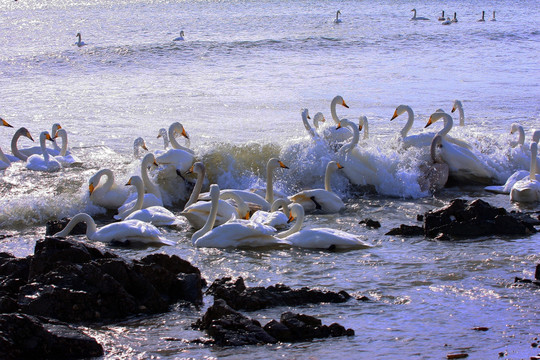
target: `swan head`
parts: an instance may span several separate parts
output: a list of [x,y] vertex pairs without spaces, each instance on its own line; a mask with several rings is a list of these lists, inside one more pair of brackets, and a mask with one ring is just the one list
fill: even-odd
[[336,130],[346,126],[354,126],[356,125],[349,120],[347,119],[342,119],[338,125],[337,124]]
[[145,150],[148,151],[148,149],[143,138],[141,137],[139,137],[134,140],[134,145],[133,145],[135,149],[139,147],[140,147]]
[[156,161],[155,156],[151,153],[147,153],[143,158],[142,163],[142,167],[149,167],[153,165],[154,166],[158,167],[159,165]]
[[182,124],[178,122],[174,122],[176,123],[171,124],[170,128],[172,129],[172,133],[175,134],[179,134],[184,137],[188,139],[189,139],[189,137]]
[[520,127],[522,130],[522,126],[520,124],[516,123],[512,123],[511,128],[510,134],[514,134],[516,132],[520,130]]
[[158,133],[157,138],[161,138],[162,137],[164,138],[168,138],[167,130],[164,128],[160,128],[162,129],[159,129]]
[[32,141],[35,141],[28,130],[24,127],[22,127],[16,132],[20,132],[21,136],[22,136],[26,137]]
[[319,122],[325,122],[325,120],[324,116],[322,112],[317,112],[314,116],[314,118],[313,116],[314,121]]
[[327,169],[332,169],[330,170],[334,171],[345,168],[338,162],[336,161],[330,161],[327,166]]
[[290,205],[290,211],[288,223],[289,223],[293,221],[298,218],[303,219],[305,215],[305,213],[304,209],[302,205],[297,203],[294,203]]
[[80,37],[79,38],[81,37],[81,33],[79,31],[76,35],[76,37]]
[[205,167],[203,163],[201,162],[195,162],[190,168],[187,173],[188,174],[194,173],[199,174],[204,172],[205,171]]
[[269,161],[268,159],[267,168],[271,169],[280,167],[285,169],[289,169],[289,167],[287,166],[277,158],[271,158]]
[[67,133],[65,129],[57,129],[53,138],[54,139],[58,138],[59,137],[66,137],[67,139]]
[[427,123],[424,128],[426,128],[435,122],[441,119],[442,118],[446,118],[451,117],[450,115],[444,112],[439,112],[437,111],[431,115]]
[[137,175],[133,175],[135,176],[131,176],[127,183],[126,182],[125,186],[129,186],[132,185],[138,188],[139,187],[145,188],[141,177]]
[[453,107],[451,111],[452,113],[456,111],[458,109],[462,108],[462,104],[460,100],[454,100],[454,102]]
[[309,113],[308,109],[305,108],[301,110],[301,114],[303,118],[307,119],[311,119],[310,115],[309,117]]
[[349,108],[349,107],[345,102],[343,98],[339,95],[335,97],[334,100],[336,100],[336,103],[341,105],[347,108]]
[[1,125],[3,126],[10,127],[14,127],[11,125],[6,121],[2,118],[0,118],[1,122]]
[[43,142],[46,140],[53,141],[53,140],[48,131],[44,131],[40,133],[40,141],[44,141]]
[[538,143],[540,140],[540,130],[535,130],[533,131],[532,142]]
[[399,105],[395,110],[395,111],[391,119],[390,118],[391,122],[393,120],[408,110],[406,109],[409,108],[407,105]]

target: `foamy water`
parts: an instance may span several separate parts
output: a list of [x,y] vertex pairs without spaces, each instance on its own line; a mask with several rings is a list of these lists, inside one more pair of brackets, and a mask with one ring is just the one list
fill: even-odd
[[[444,3],[446,16],[457,12],[459,23],[444,27],[437,21],[442,3],[271,1],[224,2],[172,1],[67,1],[60,3],[21,0],[1,3],[0,62],[1,116],[16,128],[0,128],[0,147],[8,154],[14,130],[25,125],[35,139],[57,121],[69,132],[69,146],[83,165],[48,174],[26,170],[24,164],[14,164],[0,175],[0,224],[3,233],[15,235],[1,241],[1,249],[22,256],[32,253],[35,239],[43,236],[45,221],[85,211],[105,221],[104,210],[88,202],[88,178],[101,168],[112,168],[120,185],[140,170],[140,160],[133,157],[133,140],[142,135],[151,151],[164,148],[157,130],[179,120],[190,135],[191,146],[207,168],[208,184],[218,182],[222,188],[264,186],[266,160],[277,156],[291,169],[275,171],[275,188],[290,194],[305,188],[322,187],[325,164],[338,156],[334,150],[312,141],[301,123],[300,109],[324,112],[327,128],[333,127],[329,107],[333,96],[340,94],[351,108],[337,107],[338,116],[356,122],[361,114],[369,119],[369,139],[359,141],[361,147],[385,172],[377,194],[358,192],[341,172],[332,179],[332,187],[347,203],[347,210],[339,215],[308,216],[306,227],[329,226],[360,234],[376,246],[372,249],[333,254],[315,251],[229,251],[192,249],[189,226],[166,230],[168,238],[179,242],[177,247],[142,250],[114,249],[125,256],[140,257],[151,251],[163,251],[184,257],[196,264],[210,281],[219,276],[245,276],[249,285],[269,285],[280,281],[291,286],[315,286],[367,295],[373,302],[303,307],[299,310],[355,329],[357,337],[288,345],[235,349],[213,349],[162,340],[167,337],[191,339],[202,335],[189,329],[189,323],[201,315],[199,311],[185,310],[109,327],[89,329],[106,345],[108,356],[177,358],[232,356],[236,358],[301,357],[307,353],[320,358],[355,355],[373,358],[407,356],[431,358],[462,350],[478,358],[491,358],[508,349],[510,358],[526,358],[535,352],[529,347],[539,327],[536,289],[512,287],[513,276],[531,277],[534,266],[540,259],[539,237],[485,239],[449,243],[388,237],[383,234],[402,223],[414,224],[417,215],[456,198],[481,198],[508,209],[538,210],[538,206],[518,206],[502,195],[491,195],[475,185],[448,189],[433,197],[418,187],[419,166],[429,158],[427,149],[402,151],[398,144],[399,132],[406,122],[406,113],[390,122],[396,106],[407,103],[415,111],[415,123],[409,134],[440,131],[441,121],[424,130],[429,115],[440,107],[450,113],[454,99],[463,100],[466,127],[459,127],[456,114],[450,135],[467,141],[492,170],[497,182],[503,182],[514,171],[528,164],[511,144],[510,125],[518,121],[525,129],[528,142],[533,128],[540,128],[538,51],[540,34],[537,2]],[[383,228],[370,231],[357,222],[367,217],[381,221]],[[279,308],[249,315],[264,319],[275,318],[286,309]],[[412,7],[431,21],[410,21]],[[472,326],[490,326],[488,333],[473,332]],[[74,46],[77,31],[82,33],[83,47]],[[186,32],[184,42],[172,42],[182,29]],[[20,147],[35,146],[29,139],[20,138]],[[331,22],[340,8],[342,24]],[[485,9],[487,22],[476,22]],[[490,22],[492,10],[497,10],[497,21]],[[175,204],[172,211],[179,212],[182,204]]]

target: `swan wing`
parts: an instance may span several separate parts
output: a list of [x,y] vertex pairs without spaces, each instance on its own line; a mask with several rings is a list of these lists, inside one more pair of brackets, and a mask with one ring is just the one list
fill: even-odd
[[[198,229],[203,227],[210,213],[211,207],[211,202],[200,201],[189,206],[179,213],[187,219],[193,228]],[[214,226],[222,225],[237,215],[237,209],[226,201],[220,199],[218,203],[218,210]]]
[[90,239],[94,241],[98,241],[108,243],[115,241],[120,242],[124,242],[131,241],[145,243],[153,243],[172,244],[172,242],[162,238],[161,233],[156,227],[148,223],[136,220],[129,220],[127,221],[123,221],[106,225],[97,230]]
[[529,177],[521,179],[515,183],[510,192],[510,197],[511,201],[522,202],[540,202],[540,181],[536,180],[531,181]]
[[235,220],[226,223],[213,229],[195,242],[195,246],[200,247],[213,247],[217,248],[242,247],[270,247],[284,244],[288,245],[290,243],[287,240],[279,239],[273,236],[277,231],[272,227],[250,221],[242,220]]
[[334,247],[338,249],[354,249],[371,247],[371,245],[362,240],[359,236],[355,235],[339,230],[327,228],[319,228],[315,229],[304,229],[285,238],[290,241],[293,246],[305,248],[320,249],[329,249],[330,247]]
[[288,220],[289,221],[288,217],[281,211],[268,212],[260,210],[258,210],[251,216],[250,220],[254,222],[263,224],[264,225],[270,226],[276,229],[283,229],[289,226]]
[[138,220],[149,223],[153,224],[155,226],[171,226],[180,224],[176,216],[172,212],[165,208],[160,206],[153,206],[147,208],[136,211],[127,216],[124,220]]
[[324,213],[334,213],[338,212],[345,207],[344,203],[335,193],[322,189],[311,189],[302,191],[288,198],[293,202],[301,204],[304,208],[305,212],[320,211]]
[[62,167],[60,163],[55,159],[51,158],[46,162],[42,155],[31,155],[27,160],[26,168],[30,170],[38,171],[51,172],[59,171]]
[[156,162],[160,164],[170,165],[174,165],[178,170],[184,173],[188,171],[192,165],[195,160],[194,155],[186,151],[179,149],[170,149],[162,154],[156,157]]

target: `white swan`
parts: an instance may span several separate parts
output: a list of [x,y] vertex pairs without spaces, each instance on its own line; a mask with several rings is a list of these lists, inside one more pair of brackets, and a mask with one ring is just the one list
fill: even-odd
[[[52,132],[49,133],[52,139],[51,141],[53,145],[53,148],[46,147],[46,151],[51,155],[55,156],[59,155],[61,149],[58,146],[55,141],[54,137],[56,133],[57,130],[61,128],[60,124],[56,123],[52,125]],[[36,154],[41,155],[42,153],[42,149],[40,145],[36,146],[34,146],[26,148],[19,149],[20,152],[27,157]]]
[[[289,201],[282,199],[276,199],[273,203],[269,212],[261,210],[256,211],[249,220],[273,227],[277,230],[279,230],[287,228],[289,224],[289,219],[290,213],[288,205]],[[281,207],[282,211],[278,211]]]
[[[129,193],[125,187],[119,187],[115,182],[113,170],[105,168],[98,171],[89,179],[89,198],[95,205],[103,207],[107,209],[117,210],[127,200]],[[105,177],[105,183],[100,183],[102,177]]]
[[441,15],[438,19],[438,21],[443,21],[447,18],[445,18],[445,14],[444,10],[442,10],[442,14]]
[[453,108],[452,108],[451,112],[454,113],[457,109],[459,113],[459,126],[463,126],[465,125],[464,120],[465,120],[463,106],[461,101],[459,100],[454,100]]
[[[316,142],[320,140],[320,137],[316,131],[315,129],[316,129],[318,129],[318,121],[314,129],[311,125],[308,120],[310,120],[311,119],[309,115],[308,109],[302,109],[301,112],[301,116],[304,126],[308,132],[308,133],[312,139]],[[317,113],[321,115],[323,114],[321,113]],[[315,124],[315,119],[314,118],[314,122]]]
[[10,166],[11,165],[11,161],[8,159],[0,147],[0,170],[4,170]]
[[180,223],[176,216],[170,211],[162,206],[153,206],[142,209],[142,207],[144,200],[144,185],[142,180],[139,176],[135,175],[130,178],[126,184],[135,186],[137,195],[137,200],[130,214],[124,213],[122,220],[138,220],[153,224],[155,226],[172,226],[179,225]]
[[[152,153],[146,154],[141,162],[141,177],[143,181],[145,190],[144,198],[142,208],[146,208],[152,206],[164,206],[159,187],[153,183],[148,174],[148,168],[151,166],[158,166]],[[118,209],[118,214],[118,218],[123,218],[125,213],[129,214],[137,201],[137,194],[133,192]]]
[[444,25],[448,25],[452,24],[451,18],[449,16],[448,18],[440,24]]
[[536,166],[537,166],[538,144],[534,142],[530,144],[531,156],[530,169],[529,176],[518,181],[514,184],[510,192],[510,197],[511,201],[522,202],[540,202],[540,182],[535,175],[537,171]]
[[[338,129],[334,126],[329,126],[323,130],[323,135],[329,143],[340,143],[348,140],[352,137],[352,133],[346,128],[340,128]],[[332,99],[330,107],[331,112],[331,116],[336,126],[341,122],[337,115],[336,107],[338,104],[344,107],[349,108],[349,107],[345,102],[341,95],[337,95]]]
[[343,170],[348,179],[355,185],[379,185],[382,180],[378,174],[379,165],[376,159],[366,153],[364,153],[358,148],[359,136],[359,129],[355,124],[347,119],[343,119],[337,127],[342,127],[346,126],[352,130],[353,136],[349,143],[341,147],[338,153],[339,162],[343,165]]
[[50,156],[46,149],[46,145],[45,143],[47,140],[52,141],[50,134],[46,131],[45,131],[40,134],[40,143],[42,150],[42,155],[35,154],[28,157],[26,164],[26,168],[30,170],[39,171],[52,172],[59,171],[62,167],[59,161],[54,158],[55,157]]
[[369,137],[369,125],[367,117],[364,115],[363,115],[359,117],[359,130],[362,131],[363,129],[363,140],[367,140]]
[[452,20],[450,20],[454,23],[457,23],[458,21],[457,17],[457,13],[455,12],[454,11],[454,15]]
[[480,22],[485,22],[485,17],[484,19],[485,13],[485,11],[482,11],[482,13],[481,18],[477,21]]
[[445,130],[451,128],[453,121],[451,115],[443,112],[436,112],[431,115],[426,127],[443,118],[445,122],[445,127],[437,134],[442,136],[441,158],[448,164],[450,171],[450,175],[461,181],[471,181],[483,183],[492,183],[494,175],[488,168],[486,164],[482,161],[469,149],[465,147],[457,145],[447,139]]
[[168,133],[167,129],[163,128],[160,128],[158,132],[157,139],[162,138],[163,140],[163,150],[158,150],[154,151],[155,156],[158,156],[164,154],[167,150],[169,146],[170,142],[168,137]]
[[523,128],[520,124],[516,123],[512,123],[511,125],[511,129],[510,133],[511,135],[517,132],[518,134],[518,139],[515,141],[511,141],[510,144],[512,148],[514,148],[518,146],[523,147],[524,145],[525,137],[525,133]]
[[187,172],[193,164],[195,160],[194,152],[190,149],[179,144],[175,138],[175,134],[179,133],[187,139],[189,138],[182,124],[175,122],[169,127],[169,138],[172,148],[155,157],[157,162],[157,163],[165,165],[172,165],[179,171],[183,173]]
[[32,141],[34,141],[34,140],[29,132],[26,128],[22,127],[15,132],[15,133],[12,138],[11,144],[11,148],[12,154],[15,156],[7,156],[11,162],[18,161],[26,161],[28,157],[28,156],[23,154],[18,148],[18,139],[22,136],[26,137]]
[[348,233],[340,230],[328,228],[321,228],[305,229],[301,230],[304,219],[304,208],[299,204],[292,204],[290,210],[291,218],[296,218],[296,222],[289,230],[279,233],[276,237],[286,240],[296,247],[315,249],[339,249],[337,250],[369,248],[373,246],[362,240],[360,236]]
[[[274,201],[274,198],[276,194],[273,187],[273,174],[275,169],[279,168],[286,169],[290,169],[282,162],[276,158],[272,158],[268,160],[266,168],[266,188],[258,189],[252,189],[251,191],[256,194],[262,197],[263,195],[266,202],[271,205]],[[282,198],[286,198],[285,194],[279,194],[278,197]]]
[[412,18],[409,20],[429,20],[428,18],[424,17],[417,17],[417,12],[415,8],[414,9],[410,10],[414,13]]
[[211,184],[210,189],[211,202],[212,206],[210,215],[202,228],[193,234],[192,239],[193,245],[197,247],[211,247],[215,248],[264,247],[289,246],[289,242],[275,237],[276,229],[262,224],[247,220],[233,220],[214,228],[214,224],[216,217],[220,192],[218,184]]
[[[56,141],[56,134],[58,130],[62,129],[62,127],[59,123],[55,123],[52,125],[51,134],[50,132],[52,139],[53,137],[53,149],[52,153],[50,150],[50,153],[56,156],[56,155],[60,155],[61,149],[61,147],[59,147]],[[67,134],[66,132],[66,136],[67,138]]]
[[179,36],[173,39],[173,41],[183,41],[184,39],[184,32],[185,31],[181,30]]
[[55,234],[56,237],[64,237],[68,236],[73,228],[80,222],[85,222],[87,227],[86,235],[89,240],[107,243],[112,243],[117,242],[126,244],[132,242],[147,244],[164,245],[176,245],[173,241],[167,240],[161,237],[161,232],[155,226],[141,221],[135,220],[123,221],[109,224],[97,229],[95,222],[91,216],[85,213],[80,213],[75,215],[63,230]]
[[496,21],[495,13],[497,12],[493,11],[493,15],[492,19],[489,20],[491,21]]
[[142,154],[141,149],[148,151],[148,149],[143,138],[141,137],[139,137],[135,139],[133,145],[134,154],[134,158],[136,159],[140,158]]
[[86,45],[86,43],[82,41],[81,37],[81,33],[80,32],[76,34],[76,36],[78,39],[75,43],[76,46],[81,47],[85,45]]
[[331,190],[331,175],[338,170],[344,168],[337,161],[330,161],[327,165],[325,173],[325,189],[316,189],[304,190],[288,198],[293,202],[301,204],[306,212],[320,211],[320,212],[329,214],[332,213],[336,213],[343,209],[345,206],[340,197]]
[[420,167],[422,174],[419,178],[419,184],[422,191],[429,191],[434,192],[444,187],[448,181],[449,173],[449,167],[439,155],[437,149],[442,148],[442,135],[435,135],[431,143],[430,152],[432,164],[428,165],[424,165]]
[[67,131],[61,128],[56,131],[56,134],[53,140],[59,137],[62,139],[62,146],[58,155],[53,157],[60,162],[62,166],[67,167],[75,165],[79,165],[83,163],[79,159],[67,151],[68,140],[67,137]]
[[341,15],[341,13],[339,9],[336,13],[336,16],[334,20],[332,21],[337,24],[337,23],[341,23],[342,21],[343,20],[339,19],[339,15]]
[[395,110],[393,115],[391,121],[395,119],[403,113],[407,112],[408,116],[407,122],[400,132],[401,138],[402,147],[406,149],[412,146],[417,147],[422,147],[429,146],[433,137],[436,133],[422,133],[414,135],[408,135],[408,133],[411,129],[413,125],[414,121],[414,113],[411,107],[407,105],[399,105]]

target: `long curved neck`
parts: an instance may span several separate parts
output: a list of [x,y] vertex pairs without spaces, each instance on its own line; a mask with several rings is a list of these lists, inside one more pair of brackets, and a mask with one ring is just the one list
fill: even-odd
[[430,150],[430,154],[433,162],[436,163],[441,163],[443,162],[441,158],[438,155],[436,149],[437,151],[437,146],[440,144],[441,138],[439,135],[436,135],[433,139],[431,143]]
[[186,138],[186,146],[182,146],[176,139],[176,135],[175,137],[176,132],[179,128],[173,124],[169,128],[169,141],[173,149],[178,149],[186,151],[190,153],[194,154],[193,150],[189,149],[190,143],[190,142],[189,138]]
[[81,43],[81,35],[79,32],[76,36],[78,37],[78,43]]
[[401,135],[404,139],[405,138],[412,127],[414,122],[414,113],[411,107],[407,106],[406,105],[405,109],[408,115],[408,118],[407,122],[401,131]]
[[413,18],[416,18],[417,14],[417,13],[416,9],[411,10],[413,11]]
[[237,194],[233,192],[225,192],[227,193],[222,193],[219,197],[224,200],[229,199],[231,199],[235,201],[237,210],[237,218],[244,218],[249,211],[249,207],[248,206],[242,198]]
[[280,209],[281,207],[283,212],[288,218],[290,214],[290,210],[289,210],[287,201],[284,199],[276,199],[272,204],[270,211],[273,212],[278,211],[279,207]]
[[531,157],[530,168],[530,172],[529,176],[531,181],[535,181],[536,179],[537,167],[537,163],[538,147],[537,143],[533,142],[530,147],[531,149]]
[[197,171],[197,177],[195,185],[193,189],[190,197],[188,201],[185,205],[184,208],[186,208],[197,201],[199,196],[202,189],[203,184],[205,175],[205,169],[206,168],[202,167]]
[[309,123],[307,118],[308,114],[307,110],[303,110],[301,114],[303,123],[310,136],[314,139],[316,137],[316,133],[315,132]]
[[63,157],[66,156],[67,150],[68,141],[67,138],[67,133],[65,130],[61,129],[56,131],[58,132],[57,133],[60,137],[62,141],[62,146],[59,155]]
[[269,164],[267,165],[266,174],[267,180],[266,189],[266,193],[265,200],[270,204],[272,204],[274,200],[273,183],[273,172],[274,168]]
[[137,193],[137,199],[130,213],[142,209],[144,201],[144,185],[141,178],[132,177],[131,182],[131,184],[135,186]]
[[338,118],[336,110],[336,106],[338,101],[338,98],[334,98],[331,103],[331,114],[333,121],[334,119],[335,124],[339,124],[340,122],[339,118]]
[[91,240],[93,236],[97,230],[95,222],[91,216],[85,213],[80,213],[75,215],[62,231],[59,232],[53,235],[56,237],[65,237],[70,234],[70,233],[77,224],[81,222],[85,222],[87,227],[86,232],[86,236]]
[[448,114],[444,113],[443,116],[444,125],[442,130],[441,130],[436,134],[439,135],[443,136],[447,135],[453,126],[453,121],[452,117]]
[[[276,237],[281,238],[285,238],[301,230],[303,224],[304,218],[304,211],[302,205],[298,204],[293,204],[292,206],[291,213],[295,215],[296,215],[296,219],[295,223],[291,228],[287,230],[277,234]],[[299,208],[302,207],[302,209]]]
[[334,172],[335,172],[335,168],[333,167],[331,163],[330,162],[327,166],[325,173],[325,190],[329,192],[332,192],[331,183],[331,177]]
[[26,161],[28,157],[20,152],[17,145],[18,141],[18,140],[22,135],[24,131],[25,130],[21,128],[16,131],[12,139],[11,144],[11,150],[14,156],[24,161]]
[[518,145],[524,145],[525,138],[525,134],[524,130],[522,126],[518,126],[517,128],[518,134]]
[[152,158],[152,154],[148,154],[143,160],[141,163],[141,176],[145,189],[150,193],[154,194],[157,198],[162,199],[161,191],[160,190],[158,186],[153,183],[149,176],[148,171],[148,167]]
[[0,149],[0,161],[4,162],[4,163],[8,164],[12,163],[10,161],[5,155],[1,148]]
[[460,126],[464,126],[465,125],[464,120],[464,111],[462,106],[460,104],[457,108],[459,112],[459,124]]
[[359,120],[361,126],[364,134],[363,139],[368,139],[369,137],[369,124],[366,116],[361,116]]
[[359,141],[359,130],[357,126],[353,123],[350,121],[346,119],[345,119],[341,121],[341,125],[344,126],[348,126],[352,131],[353,135],[349,143],[343,146],[340,150],[341,153],[350,153],[357,145]]
[[[111,189],[114,183],[114,174],[112,170],[110,169],[105,168],[100,170],[92,177],[91,182],[97,181],[95,183],[96,190],[101,189],[106,193],[107,192]],[[98,188],[97,183],[98,185],[100,181],[103,176],[106,178],[104,184]]]
[[46,136],[43,134],[41,134],[40,137],[40,145],[41,149],[44,159],[45,163],[48,163],[49,161],[49,155],[47,151],[46,144]]
[[219,187],[216,192],[215,188],[211,188],[211,208],[209,216],[204,226],[199,230],[192,235],[192,245],[201,237],[210,231],[214,226],[218,210],[219,202]]

